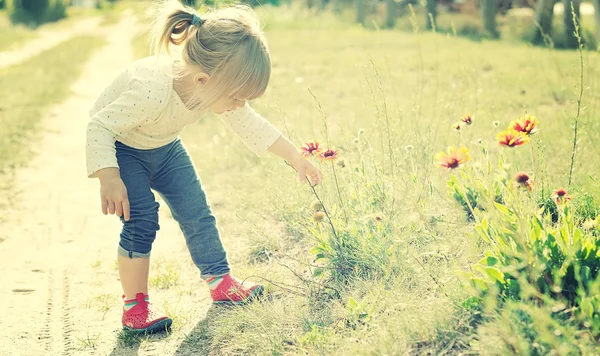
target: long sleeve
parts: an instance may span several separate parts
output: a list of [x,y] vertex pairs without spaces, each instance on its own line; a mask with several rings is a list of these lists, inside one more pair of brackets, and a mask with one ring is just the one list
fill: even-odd
[[103,92],[90,112],[91,118],[87,127],[86,149],[87,171],[88,176],[103,168],[112,167],[118,167],[115,146],[115,140],[124,133],[134,128],[156,120],[165,101],[165,92],[151,86],[143,84],[130,76],[128,72],[124,72]]
[[268,121],[260,115],[246,103],[244,107],[219,115],[222,121],[226,123],[242,140],[248,148],[258,156],[260,156],[281,136],[281,132]]

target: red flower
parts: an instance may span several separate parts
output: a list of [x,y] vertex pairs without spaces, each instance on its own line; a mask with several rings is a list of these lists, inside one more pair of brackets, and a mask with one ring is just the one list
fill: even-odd
[[531,192],[532,190],[534,181],[532,177],[530,177],[527,173],[523,172],[518,172],[514,179],[519,187],[524,188]]
[[553,197],[557,205],[563,204],[567,202],[572,199],[572,198],[564,188],[560,188],[554,191],[552,198]]
[[501,132],[497,134],[496,139],[498,140],[499,144],[505,146],[510,147],[514,147],[522,145],[529,142],[529,137],[526,135],[524,133],[509,129],[508,131]]
[[320,153],[319,158],[322,160],[335,160],[339,158],[338,155],[338,150],[332,149],[328,149]]
[[443,152],[439,152],[435,157],[436,164],[440,167],[446,168],[452,170],[460,167],[471,159],[467,148],[461,147],[458,151],[453,147],[449,147],[447,153]]
[[467,115],[465,116],[460,120],[464,123],[468,125],[471,125],[473,121],[472,117],[470,116],[472,115]]
[[306,158],[307,158],[314,154],[315,155],[319,154],[322,150],[323,149],[319,147],[319,143],[316,141],[314,142],[309,142],[305,143],[305,145],[301,147],[301,155]]
[[510,123],[509,128],[518,132],[521,132],[527,135],[532,135],[538,132],[537,123],[537,118],[528,114],[519,119]]

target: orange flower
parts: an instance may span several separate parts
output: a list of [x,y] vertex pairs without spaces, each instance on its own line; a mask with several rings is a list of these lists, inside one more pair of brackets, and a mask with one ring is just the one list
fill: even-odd
[[471,125],[473,123],[473,119],[471,115],[467,115],[465,116],[460,120],[464,123],[468,125]]
[[438,166],[452,170],[460,167],[471,159],[469,153],[468,149],[465,147],[461,147],[458,151],[453,147],[449,147],[447,153],[443,152],[436,154],[434,158]]
[[338,150],[332,149],[328,149],[320,153],[319,158],[322,160],[335,160],[339,158],[338,155]]
[[534,181],[532,177],[530,177],[527,173],[523,172],[518,172],[520,173],[517,173],[514,179],[519,187],[524,188],[531,192],[532,190]]
[[462,128],[462,124],[461,122],[457,122],[453,124],[452,127],[454,129],[457,131],[458,131]]
[[319,143],[316,141],[314,142],[309,142],[305,143],[305,145],[301,147],[301,155],[306,158],[307,158],[314,154],[314,155],[318,155],[322,150],[323,149],[319,147]]
[[501,132],[497,134],[496,139],[498,140],[499,144],[505,146],[510,147],[514,147],[522,145],[526,143],[530,140],[528,136],[524,133],[509,129],[508,131]]
[[554,191],[552,198],[553,197],[557,205],[563,204],[567,202],[572,199],[572,198],[564,188],[560,188]]
[[519,119],[510,123],[509,128],[518,132],[521,132],[527,135],[532,135],[538,132],[537,123],[537,118],[528,114]]

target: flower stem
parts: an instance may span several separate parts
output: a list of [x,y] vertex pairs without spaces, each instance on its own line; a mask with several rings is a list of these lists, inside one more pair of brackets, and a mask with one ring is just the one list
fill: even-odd
[[576,115],[573,129],[574,129],[573,147],[572,150],[568,184],[570,186],[572,182],[572,178],[575,160],[575,157],[578,140],[577,141],[578,133],[578,125],[580,114],[581,109],[581,105],[584,89],[584,76],[582,47],[581,38],[579,30],[579,26],[578,19],[575,13],[574,8],[573,2],[571,2],[571,12],[573,17],[573,21],[575,26],[575,32],[574,34],[577,39],[578,45],[578,50],[580,62],[580,85],[579,96],[577,102],[577,113]]
[[333,172],[335,184],[339,201],[340,201],[340,207],[341,205],[343,212],[344,210],[344,215],[347,222],[348,220],[348,218],[344,203],[342,198],[338,180],[336,170],[333,161],[331,161],[331,167]]
[[306,178],[307,181],[313,193],[319,202],[327,218],[332,230],[333,235],[334,234],[335,238],[339,240],[337,233],[329,213],[326,208],[323,202],[316,191],[315,186],[312,185],[308,178]]

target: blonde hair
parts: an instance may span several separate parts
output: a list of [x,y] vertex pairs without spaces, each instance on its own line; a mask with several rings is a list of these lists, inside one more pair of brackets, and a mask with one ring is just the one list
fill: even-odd
[[153,26],[151,39],[154,54],[171,53],[172,46],[181,46],[181,58],[184,63],[197,66],[211,77],[206,84],[208,95],[204,102],[198,104],[199,108],[206,108],[213,104],[223,96],[251,100],[262,96],[267,88],[271,72],[271,61],[265,38],[256,15],[250,7],[241,5],[210,11],[199,16],[194,9],[183,5],[177,1],[169,1],[160,8],[158,17]]

